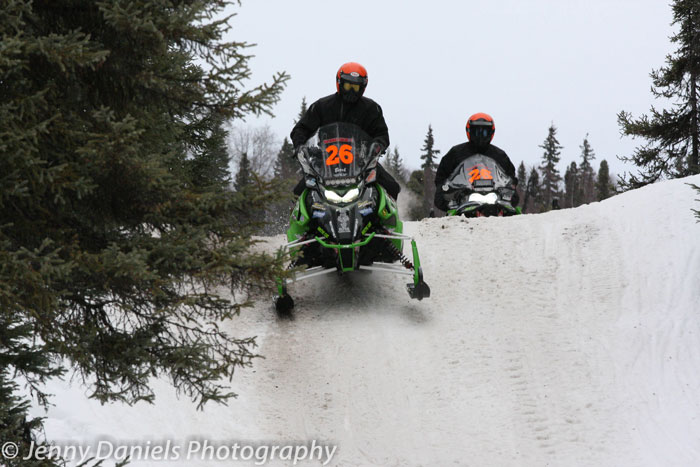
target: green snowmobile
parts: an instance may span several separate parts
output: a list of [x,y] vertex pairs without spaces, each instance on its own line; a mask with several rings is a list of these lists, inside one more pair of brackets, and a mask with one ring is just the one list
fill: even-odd
[[[368,135],[356,125],[345,123],[333,123],[318,129],[318,146],[304,146],[298,153],[297,158],[302,167],[307,187],[300,196],[291,215],[285,248],[290,251],[292,258],[291,267],[306,267],[303,271],[288,280],[279,279],[276,308],[280,313],[289,312],[295,305],[287,290],[287,284],[330,273],[345,274],[359,269],[407,275],[413,279],[406,287],[411,298],[421,300],[430,296],[430,288],[424,281],[415,239],[403,234],[403,225],[399,218],[396,202],[376,182],[376,166],[380,155]],[[402,254],[404,241],[411,241],[412,261]]]

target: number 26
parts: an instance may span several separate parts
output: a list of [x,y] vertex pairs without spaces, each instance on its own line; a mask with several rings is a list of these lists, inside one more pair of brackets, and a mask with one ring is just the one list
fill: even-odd
[[351,145],[344,144],[340,146],[340,151],[336,145],[327,146],[326,150],[329,154],[329,156],[326,160],[326,165],[329,166],[339,164],[339,163],[350,164],[353,162],[354,158]]

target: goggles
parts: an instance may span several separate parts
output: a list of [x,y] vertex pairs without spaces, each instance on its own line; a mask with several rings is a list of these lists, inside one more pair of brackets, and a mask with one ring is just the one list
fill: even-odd
[[480,138],[484,139],[491,138],[493,131],[491,127],[477,126],[473,126],[470,130],[471,138]]
[[347,82],[344,82],[343,85],[343,89],[346,91],[354,90],[355,92],[359,92],[360,90],[360,85]]

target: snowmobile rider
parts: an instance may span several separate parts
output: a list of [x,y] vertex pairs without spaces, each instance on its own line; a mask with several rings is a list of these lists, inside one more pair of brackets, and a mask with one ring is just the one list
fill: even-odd
[[[368,82],[368,75],[366,69],[360,64],[353,62],[342,64],[336,74],[336,86],[337,92],[318,100],[312,104],[294,127],[290,135],[295,152],[322,126],[333,123],[349,123],[357,125],[371,137],[376,145],[378,153],[384,152],[389,146],[388,128],[384,119],[381,107],[377,103],[363,95]],[[377,183],[381,185],[392,198],[396,199],[400,191],[400,186],[395,180],[381,165],[377,164]],[[294,194],[300,196],[305,187],[305,181],[303,178],[294,189]]]
[[[466,127],[468,142],[459,144],[451,148],[440,161],[436,174],[435,181],[436,188],[434,202],[435,206],[444,212],[448,210],[447,202],[443,195],[443,185],[462,161],[475,154],[482,154],[492,159],[505,170],[506,174],[513,178],[517,186],[516,169],[505,152],[491,143],[495,133],[495,124],[493,119],[490,115],[483,113],[476,113],[469,118]],[[512,206],[517,206],[519,199],[516,191],[511,200]]]

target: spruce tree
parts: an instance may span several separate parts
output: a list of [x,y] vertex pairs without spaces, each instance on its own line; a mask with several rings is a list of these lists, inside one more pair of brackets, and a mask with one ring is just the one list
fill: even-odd
[[249,200],[254,208],[252,209],[245,209],[232,215],[236,223],[247,226],[255,234],[259,235],[266,233],[264,222],[267,212],[277,199],[272,199],[263,206],[260,205],[259,198],[257,194],[267,186],[261,177],[258,176],[252,168],[248,154],[244,152],[241,155],[237,172],[234,181],[234,191],[245,200]]
[[541,211],[541,187],[539,173],[536,167],[533,167],[529,175],[523,203],[523,212],[535,213]]
[[[245,42],[222,41],[230,18],[216,19],[226,5],[224,1],[175,2],[74,0],[68,3],[6,0],[0,13],[0,204],[0,284],[13,284],[0,289],[3,334],[0,339],[0,440],[16,439],[18,429],[32,436],[33,420],[19,425],[24,409],[8,376],[17,373],[33,378],[39,390],[44,379],[71,368],[99,402],[154,400],[149,377],[167,377],[181,393],[201,403],[225,400],[232,395],[225,382],[238,367],[249,365],[254,357],[254,339],[230,336],[218,323],[233,318],[250,300],[248,292],[269,288],[284,270],[281,259],[252,251],[251,229],[234,222],[236,214],[259,209],[270,195],[260,192],[246,198],[226,189],[230,179],[222,122],[251,114],[270,113],[288,76],[278,73],[270,83],[246,90],[242,84],[251,76]],[[223,291],[222,285],[237,292],[235,301]]]
[[298,123],[308,110],[306,99],[307,98],[303,97],[302,100],[299,113],[294,121],[294,124]]
[[235,178],[234,187],[235,191],[239,192],[243,192],[249,189],[253,184],[253,174],[250,167],[250,162],[248,158],[247,153],[243,152],[241,156],[237,173]]
[[595,154],[588,140],[588,136],[587,134],[580,148],[581,150],[581,163],[579,167],[579,173],[581,198],[578,205],[594,201],[596,197],[595,188],[595,172],[592,166],[591,161],[595,159]]
[[423,162],[420,167],[425,170],[427,168],[434,170],[437,166],[436,162],[436,158],[440,151],[434,149],[434,139],[432,127],[430,124],[428,130],[426,137],[424,141],[424,145],[421,149],[423,152],[420,157]]
[[289,215],[293,207],[293,189],[301,177],[301,171],[298,163],[294,156],[294,150],[292,145],[286,137],[277,155],[274,167],[274,177],[272,181],[273,185],[278,189],[279,193],[278,197],[271,203],[267,206],[265,216],[266,222],[260,234],[267,235],[276,235],[284,232],[288,225]]
[[527,171],[523,160],[521,163],[518,167],[517,172],[518,187],[524,187],[526,186],[527,178]]
[[[424,179],[425,171],[423,170],[415,170],[411,172],[407,185],[407,188],[415,197],[419,201],[411,204],[409,211],[409,216],[411,220],[420,220],[426,217],[429,211],[426,208],[424,203],[425,197],[424,191],[425,187]],[[412,201],[409,197],[409,202]]]
[[[15,382],[19,376],[27,382],[31,390],[35,392],[41,403],[46,403],[47,397],[41,387],[47,379],[62,375],[64,370],[52,366],[49,353],[44,346],[29,346],[33,333],[31,324],[20,322],[17,314],[7,313],[0,313],[0,439],[3,443],[14,442],[18,447],[19,456],[13,460],[0,456],[4,465],[9,467],[20,466],[37,466],[60,465],[49,461],[23,461],[19,457],[25,457],[34,438],[33,432],[41,429],[41,418],[29,418],[28,411],[30,403],[17,395],[20,389],[19,385]],[[47,443],[37,443],[43,446]]]
[[581,184],[580,179],[580,172],[576,162],[572,162],[567,169],[564,176],[565,190],[565,201],[563,207],[570,208],[576,207],[580,205],[581,195],[582,193],[580,187]]
[[224,128],[225,122],[221,116],[212,116],[209,123],[211,127],[202,139],[204,146],[197,156],[186,161],[190,169],[193,186],[203,188],[224,188],[230,184],[230,176],[229,167],[230,157],[226,143],[227,132]]
[[540,192],[542,204],[547,210],[551,205],[552,199],[558,195],[561,178],[557,165],[559,163],[562,146],[559,143],[556,137],[556,128],[553,123],[548,130],[548,135],[540,147],[544,150],[540,167],[542,173],[541,190]]
[[406,183],[406,170],[405,168],[397,146],[396,145],[392,151],[388,149],[385,158],[384,166],[387,171],[393,176],[394,176],[399,183],[404,184]]
[[300,169],[299,164],[295,158],[293,147],[289,140],[285,138],[279,151],[276,158],[276,162],[274,168],[274,178],[279,181],[293,180],[296,181],[300,176]]
[[660,110],[652,107],[649,115],[643,115],[635,120],[628,112],[623,111],[618,114],[618,122],[624,135],[643,138],[648,141],[636,149],[631,156],[620,157],[621,160],[631,162],[639,168],[638,174],[629,174],[620,178],[620,187],[624,190],[636,188],[666,178],[675,178],[700,173],[700,128],[698,120],[698,82],[700,78],[700,3],[696,0],[674,0],[672,4],[673,16],[672,24],[678,26],[678,32],[671,36],[671,41],[679,46],[675,52],[666,57],[666,65],[650,73],[653,85],[651,90],[654,97],[672,101],[672,108]]
[[604,158],[600,163],[600,164],[595,187],[596,191],[596,199],[599,201],[609,198],[612,194],[611,178],[607,161]]
[[436,157],[441,151],[434,149],[434,140],[432,127],[430,124],[424,141],[424,145],[421,149],[423,152],[420,157],[423,162],[421,166],[424,172],[423,177],[424,186],[423,193],[424,206],[425,216],[427,216],[432,209],[434,200],[435,188],[434,182],[437,165],[436,162]]

